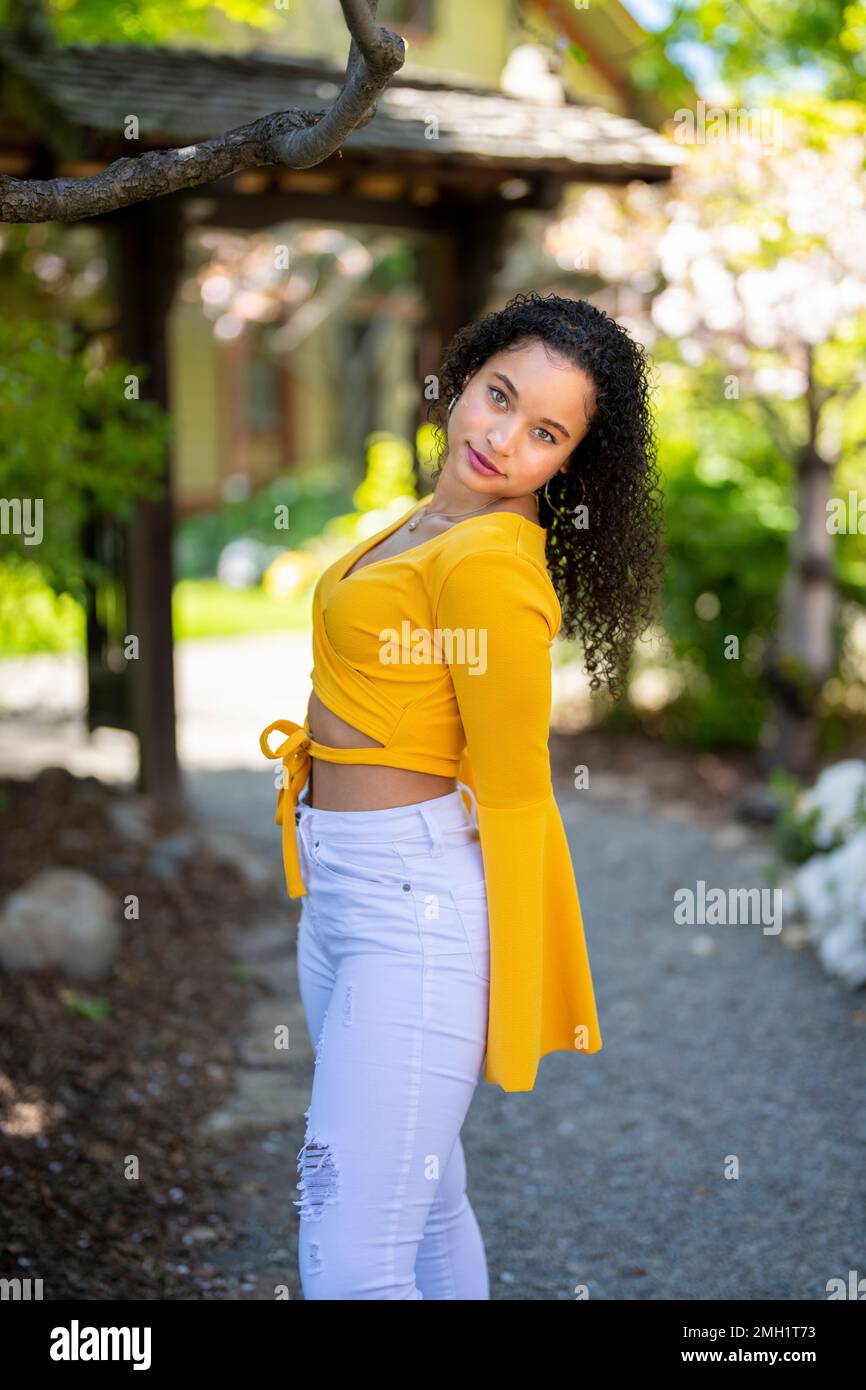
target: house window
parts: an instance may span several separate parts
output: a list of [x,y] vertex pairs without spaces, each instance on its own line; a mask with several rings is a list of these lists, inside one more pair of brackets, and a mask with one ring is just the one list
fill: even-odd
[[427,36],[432,32],[434,25],[434,0],[380,0],[377,15],[378,22],[385,27],[393,26],[410,35]]

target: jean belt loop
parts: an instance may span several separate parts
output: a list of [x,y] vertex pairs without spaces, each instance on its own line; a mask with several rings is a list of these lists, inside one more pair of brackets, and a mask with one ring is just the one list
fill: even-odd
[[478,829],[477,816],[477,803],[475,795],[469,785],[461,781],[458,784],[458,788],[464,790],[469,796],[471,803],[471,811],[468,812],[470,819],[469,823],[472,828]]
[[309,836],[310,820],[314,810],[305,800],[300,800],[294,809],[297,838],[309,852]]
[[420,805],[418,809],[423,818],[432,841],[431,856],[440,856],[443,852],[443,842],[442,831],[433,812],[427,807]]

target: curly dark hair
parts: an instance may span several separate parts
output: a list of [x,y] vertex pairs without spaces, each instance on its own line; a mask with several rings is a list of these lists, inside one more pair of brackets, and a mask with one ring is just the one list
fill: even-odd
[[[439,377],[439,398],[427,410],[437,447],[433,478],[441,475],[447,453],[448,404],[491,356],[505,349],[540,341],[584,371],[595,385],[596,407],[589,430],[568,458],[568,472],[549,479],[550,502],[537,490],[540,523],[547,529],[546,561],[562,612],[561,635],[571,641],[579,630],[592,691],[605,679],[614,702],[622,697],[633,644],[656,616],[664,565],[663,502],[656,465],[656,442],[650,406],[650,364],[645,350],[612,317],[586,301],[533,292],[515,295],[504,307],[460,329],[448,343]],[[575,506],[582,503],[588,508],[590,527],[578,530],[568,519]]]

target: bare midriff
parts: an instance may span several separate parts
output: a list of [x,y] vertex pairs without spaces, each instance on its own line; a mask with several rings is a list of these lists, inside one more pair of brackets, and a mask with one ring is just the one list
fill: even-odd
[[[386,809],[410,804],[444,795],[457,789],[456,778],[373,764],[337,764],[313,757],[310,766],[309,801],[317,809],[355,811]],[[315,741],[331,747],[352,748],[383,746],[328,709],[313,691],[310,697],[307,714],[311,736]]]
[[[313,757],[310,766],[309,800],[314,809],[355,811],[388,809],[445,795],[457,789],[457,778],[374,764],[339,764]],[[378,747],[382,745],[335,714],[312,692],[306,713],[312,739],[326,746],[344,748]],[[405,524],[356,562],[349,574],[383,559],[392,558],[403,553],[430,536],[428,527],[414,541]],[[431,534],[440,534],[451,527],[437,523]],[[520,504],[507,506],[503,510],[524,510]],[[526,515],[533,520],[527,505]]]

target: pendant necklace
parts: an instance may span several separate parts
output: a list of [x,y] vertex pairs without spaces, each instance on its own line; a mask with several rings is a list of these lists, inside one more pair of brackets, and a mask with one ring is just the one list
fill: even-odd
[[431,513],[426,508],[423,510],[407,524],[407,529],[413,532],[425,515],[439,516],[443,519],[458,521],[470,516],[480,513],[492,506],[501,499],[494,499],[492,502],[472,511],[454,516],[441,513]]

